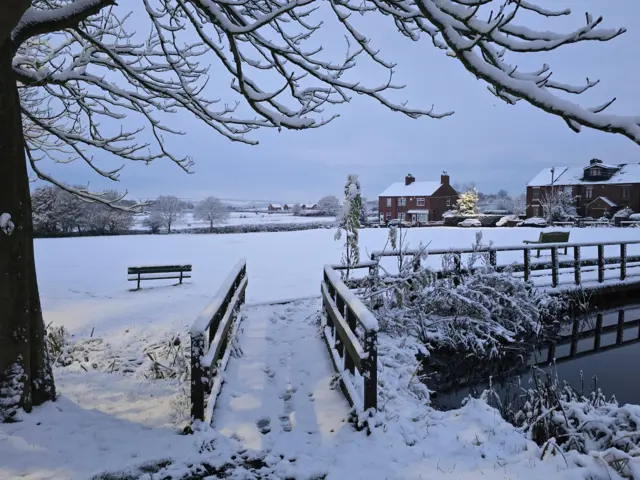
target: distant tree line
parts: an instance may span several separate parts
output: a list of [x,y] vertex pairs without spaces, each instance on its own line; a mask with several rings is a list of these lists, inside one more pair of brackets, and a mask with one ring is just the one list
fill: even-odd
[[[111,207],[101,203],[87,201],[56,186],[48,185],[36,189],[31,193],[34,234],[41,237],[46,236],[97,235],[116,235],[128,232],[133,226],[133,212],[123,210]],[[103,197],[114,201],[114,206],[129,207],[136,205],[135,201],[122,199],[122,194],[114,190],[103,191]],[[73,189],[85,189],[81,186],[74,186]]]

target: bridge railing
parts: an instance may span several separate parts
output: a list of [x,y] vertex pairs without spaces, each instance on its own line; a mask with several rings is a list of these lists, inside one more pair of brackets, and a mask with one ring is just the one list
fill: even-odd
[[228,364],[229,352],[228,346],[236,323],[237,313],[245,300],[245,294],[248,282],[246,260],[242,259],[236,265],[230,273],[210,303],[201,313],[192,326],[190,331],[191,341],[191,416],[193,420],[204,420],[205,414],[206,395],[210,395],[208,406],[211,412],[222,384],[221,374]]
[[[640,245],[640,241],[615,241],[609,242],[552,243],[546,244],[531,244],[523,245],[458,249],[408,249],[401,252],[395,250],[385,251],[375,251],[371,253],[371,261],[379,261],[384,257],[391,257],[400,255],[415,256],[418,264],[422,255],[452,255],[454,260],[454,268],[452,272],[442,272],[452,274],[466,272],[462,266],[462,254],[487,254],[490,265],[500,271],[509,268],[515,272],[522,272],[526,282],[530,279],[533,271],[550,270],[552,287],[558,287],[561,269],[571,269],[573,274],[573,283],[579,286],[582,282],[582,273],[597,269],[597,281],[601,283],[605,282],[605,271],[609,269],[619,269],[618,279],[624,280],[630,277],[640,276],[640,268],[637,274],[629,275],[627,270],[628,264],[640,262],[640,255],[629,256],[626,249],[630,245]],[[506,264],[498,264],[498,253],[503,252],[513,252],[520,251],[522,256],[522,262],[514,262]],[[531,250],[551,250],[551,260],[531,260]],[[597,258],[582,259],[582,250],[589,247],[597,247]],[[573,258],[569,260],[559,260],[559,250],[572,249]],[[606,246],[617,246],[620,254],[612,256],[605,256],[605,250]],[[590,269],[584,267],[597,267]]]
[[[326,322],[323,326],[323,335],[336,371],[340,374],[340,385],[349,403],[360,412],[377,408],[377,342],[378,322],[374,316],[341,279],[340,275],[331,265],[325,265],[321,289]],[[356,378],[356,371],[362,377],[363,385],[362,394],[352,380]],[[352,375],[344,375],[348,372]]]

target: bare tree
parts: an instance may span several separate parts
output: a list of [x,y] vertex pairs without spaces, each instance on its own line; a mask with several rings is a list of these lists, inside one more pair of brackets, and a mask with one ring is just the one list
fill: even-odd
[[196,205],[194,214],[197,219],[203,220],[209,222],[210,230],[212,233],[213,231],[214,224],[225,222],[229,217],[229,212],[225,205],[217,198],[212,196],[210,196],[197,203]]
[[[563,119],[576,132],[585,127],[621,134],[640,144],[639,117],[607,115],[603,112],[613,101],[591,108],[581,107],[555,94],[579,94],[597,84],[592,79],[577,87],[554,80],[547,65],[529,73],[508,62],[507,54],[545,52],[580,42],[611,40],[625,29],[599,29],[602,19],[587,15],[585,25],[566,33],[552,33],[548,27],[539,31],[516,24],[519,12],[546,18],[571,14],[569,9],[554,11],[535,5],[534,0],[409,0],[402,2],[347,0],[247,0],[238,2],[222,0],[145,0],[135,3],[110,0],[3,0],[0,4],[0,174],[0,216],[17,227],[0,234],[0,392],[3,418],[13,418],[20,407],[26,410],[55,396],[52,374],[47,361],[32,242],[32,225],[27,164],[37,176],[89,200],[121,207],[117,199],[62,184],[38,162],[45,157],[65,163],[75,160],[84,162],[98,174],[115,181],[121,169],[105,170],[92,161],[96,152],[129,161],[149,163],[157,159],[169,159],[188,172],[193,160],[170,153],[165,139],[181,132],[166,122],[171,114],[181,109],[233,141],[256,143],[246,135],[261,127],[299,130],[319,127],[337,117],[331,112],[323,118],[325,108],[348,102],[354,94],[365,96],[392,110],[413,118],[442,118],[452,113],[410,107],[402,101],[392,102],[384,93],[400,88],[391,79],[395,64],[383,58],[372,40],[358,30],[356,14],[381,14],[393,22],[401,34],[412,40],[430,36],[434,46],[459,61],[470,73],[486,82],[492,93],[509,104],[522,100]],[[336,62],[327,57],[314,36],[327,22],[317,20],[315,9],[331,14],[347,36],[346,55]],[[205,92],[210,57],[231,80],[230,92],[236,100],[219,102]],[[387,83],[369,85],[356,75],[348,76],[362,56],[390,74]],[[142,38],[129,23],[135,13],[137,32],[149,31],[149,38]],[[120,122],[126,116],[133,117],[128,128]],[[281,84],[274,89],[267,88],[276,80]],[[146,18],[148,29],[139,25]],[[144,127],[148,134],[138,135]]]
[[335,216],[339,214],[341,210],[340,202],[337,197],[333,196],[325,196],[318,201],[317,206],[317,210],[325,215],[331,216]]
[[160,229],[165,225],[165,221],[161,213],[157,211],[152,211],[143,221],[143,225],[150,229],[151,234],[156,234],[160,232]]
[[552,188],[541,193],[539,201],[544,217],[549,223],[556,221],[566,221],[567,219],[576,215],[576,208],[574,204],[574,200],[570,188],[566,189],[563,187],[552,187]]
[[301,214],[302,208],[300,203],[297,203],[293,205],[292,210],[292,214],[296,216],[298,216]]
[[153,204],[152,208],[160,214],[164,222],[163,226],[167,229],[167,233],[171,234],[171,229],[175,222],[179,221],[183,216],[183,212],[184,206],[183,202],[174,196],[159,196]]

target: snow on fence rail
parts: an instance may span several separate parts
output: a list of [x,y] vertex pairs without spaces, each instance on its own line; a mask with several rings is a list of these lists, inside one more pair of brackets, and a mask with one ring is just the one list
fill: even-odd
[[[324,338],[335,369],[340,375],[340,385],[346,398],[359,414],[371,409],[377,409],[377,342],[378,322],[374,316],[341,279],[339,273],[328,264],[324,268],[324,275],[321,287],[326,324],[323,325]],[[353,381],[356,377],[356,371],[362,376],[364,385],[362,399]],[[362,334],[363,340],[358,339],[359,330]]]
[[[619,279],[623,280],[633,277],[640,276],[640,273],[628,274],[627,267],[629,263],[640,262],[640,255],[627,256],[627,245],[640,245],[640,241],[615,241],[594,243],[587,242],[573,243],[556,243],[458,249],[409,249],[402,251],[375,251],[371,253],[371,261],[378,261],[383,257],[388,257],[402,255],[415,256],[419,264],[422,255],[453,255],[455,267],[453,273],[464,272],[461,265],[461,255],[466,254],[475,254],[484,253],[488,254],[490,264],[498,270],[509,268],[516,272],[523,272],[525,281],[530,280],[532,271],[545,270],[551,270],[552,281],[551,286],[555,288],[559,285],[560,270],[569,268],[573,271],[574,283],[579,286],[582,282],[582,273],[589,270],[583,267],[597,266],[597,281],[604,284],[605,276],[606,265],[616,265],[619,270]],[[512,252],[522,251],[523,259],[522,263],[514,262],[507,264],[498,265],[497,261],[499,252]],[[551,250],[551,261],[531,261],[531,250]],[[597,258],[583,259],[580,250],[587,247],[597,247]],[[559,260],[558,249],[573,248],[573,260]],[[604,252],[605,246],[618,246],[621,254],[614,256],[605,256]]]
[[[237,312],[244,302],[248,280],[246,266],[246,259],[241,259],[230,273],[210,303],[197,318],[190,330],[191,342],[191,416],[193,420],[205,420],[205,402],[211,412],[222,383],[221,374],[226,367],[229,356],[230,333],[237,317]],[[205,395],[209,395],[209,402],[205,401]]]

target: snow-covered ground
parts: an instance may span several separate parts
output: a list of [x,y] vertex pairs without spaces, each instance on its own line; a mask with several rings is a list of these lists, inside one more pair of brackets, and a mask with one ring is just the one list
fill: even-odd
[[[171,415],[181,411],[181,383],[176,379],[149,380],[148,345],[167,343],[176,334],[183,335],[240,257],[247,257],[249,280],[247,302],[257,304],[285,298],[318,296],[323,263],[339,263],[341,248],[330,230],[227,235],[120,236],[36,240],[36,255],[45,321],[66,327],[83,346],[79,361],[54,369],[61,398],[24,417],[24,422],[0,426],[0,478],[86,478],[104,471],[116,471],[151,461],[173,459],[181,470],[188,462],[220,464],[239,452],[271,451],[276,457],[268,459],[275,479],[293,472],[298,479],[327,474],[327,478],[520,478],[584,478],[585,469],[574,468],[577,462],[592,470],[599,463],[588,457],[556,456],[540,461],[540,451],[480,402],[473,402],[458,411],[443,413],[433,411],[406,393],[387,399],[400,417],[387,421],[388,431],[376,428],[369,438],[341,421],[347,406],[328,386],[330,363],[313,322],[320,305],[316,298],[282,306],[264,305],[246,307],[238,349],[245,354],[232,358],[228,369],[229,383],[224,386],[218,410],[230,412],[214,422],[213,429],[188,436],[176,435]],[[130,291],[134,284],[125,280],[127,265],[193,263],[193,279],[182,286],[172,286],[170,281],[145,282],[141,291]],[[466,248],[474,242],[474,230],[447,228],[408,229],[410,245],[430,242],[430,248]],[[571,241],[640,240],[640,230],[630,229],[571,229]],[[484,229],[484,240],[500,245],[521,244],[523,239],[537,239],[539,229]],[[363,253],[385,247],[387,229],[373,229],[360,232]],[[270,417],[270,436],[256,435],[258,416]],[[404,385],[381,374],[399,392],[408,388],[410,372]],[[499,257],[499,263],[519,259],[515,254]],[[311,428],[308,441],[301,440],[305,428]],[[320,418],[316,426],[309,427],[312,418]],[[287,389],[293,399],[287,408]],[[247,478],[238,466],[238,478]],[[629,253],[640,253],[640,249],[629,248]],[[277,390],[284,398],[272,398]],[[281,451],[287,463],[278,461]],[[293,431],[285,431],[289,421]]]
[[[230,216],[226,222],[219,225],[261,225],[278,224],[321,223],[325,224],[335,222],[335,217],[298,216],[285,212],[268,213],[267,211],[258,211],[256,212],[230,212]],[[193,213],[188,212],[177,222],[172,227],[172,229],[181,230],[208,228],[209,224],[205,221],[194,218]],[[137,230],[145,230],[143,222],[147,215],[136,215],[133,228]]]

